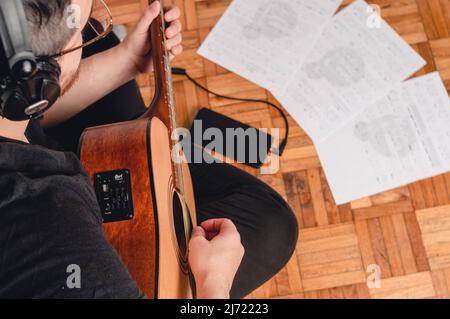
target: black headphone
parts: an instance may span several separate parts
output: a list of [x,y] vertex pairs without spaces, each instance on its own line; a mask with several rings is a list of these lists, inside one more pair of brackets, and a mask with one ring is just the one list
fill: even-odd
[[59,80],[61,69],[56,60],[50,57],[37,57],[33,54],[28,26],[22,0],[0,0],[0,116],[13,121],[21,121],[29,119],[36,119],[42,117],[43,113],[53,105],[60,95],[61,91]]

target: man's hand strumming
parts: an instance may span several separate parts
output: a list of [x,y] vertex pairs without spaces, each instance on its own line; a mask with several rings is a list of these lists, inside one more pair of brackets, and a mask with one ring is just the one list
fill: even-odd
[[189,246],[189,262],[197,284],[197,297],[201,299],[228,299],[229,295],[236,273],[244,255],[244,247],[242,246],[240,236],[234,224],[229,219],[214,219],[203,222],[199,227],[194,229]]

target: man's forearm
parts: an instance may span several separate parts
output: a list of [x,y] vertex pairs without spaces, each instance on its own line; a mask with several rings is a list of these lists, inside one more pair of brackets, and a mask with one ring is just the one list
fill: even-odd
[[137,74],[132,60],[122,44],[111,49],[82,60],[79,71],[79,77],[70,90],[65,93],[45,115],[42,124],[47,128],[55,126],[73,117],[103,97],[134,78]]
[[230,289],[222,279],[218,277],[209,278],[202,281],[197,282],[197,299],[230,299]]

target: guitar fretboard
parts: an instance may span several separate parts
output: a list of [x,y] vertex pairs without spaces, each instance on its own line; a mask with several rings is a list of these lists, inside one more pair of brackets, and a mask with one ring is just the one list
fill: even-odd
[[[171,134],[178,129],[177,116],[177,111],[176,104],[174,96],[172,72],[170,58],[170,54],[166,47],[166,37],[165,35],[166,31],[163,6],[163,1],[160,2],[162,6],[160,15],[162,23],[161,24],[162,39],[164,50],[164,56],[163,60],[166,80],[164,84],[166,87],[167,97],[166,95],[167,103],[169,108],[170,126],[170,130]],[[175,186],[181,194],[184,194],[184,190],[183,171],[181,165],[178,163],[182,163],[181,154],[178,147],[179,140],[171,138],[172,148],[173,152],[172,153],[174,169]]]

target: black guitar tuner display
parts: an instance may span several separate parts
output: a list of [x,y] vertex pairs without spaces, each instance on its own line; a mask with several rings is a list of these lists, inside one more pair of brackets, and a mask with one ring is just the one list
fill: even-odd
[[120,170],[98,173],[94,177],[94,186],[98,202],[100,206],[104,223],[131,220],[134,216],[130,170],[124,169],[124,170]]

